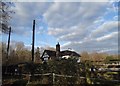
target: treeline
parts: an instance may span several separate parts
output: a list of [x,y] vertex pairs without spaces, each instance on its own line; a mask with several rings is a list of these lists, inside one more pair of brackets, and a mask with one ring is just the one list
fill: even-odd
[[[23,62],[27,62],[31,61],[31,49],[26,47],[23,42],[15,42],[17,43],[12,43],[14,44],[10,45],[10,48],[8,56],[8,63],[6,64],[14,64]],[[1,52],[0,53],[2,57],[1,60],[2,58],[2,64],[4,65],[6,63],[7,57],[7,49],[6,51],[7,47],[6,43],[2,43],[4,42],[0,43],[0,48]],[[35,50],[35,62],[39,61],[40,57],[40,50],[38,46]]]
[[[9,65],[14,64],[15,64],[23,62],[31,62],[32,54],[32,50],[31,52],[32,48],[31,46],[24,46],[26,45],[22,42],[12,42],[11,41],[8,55],[8,59],[7,64],[11,64]],[[34,62],[37,63],[41,63],[42,62],[40,58],[40,57],[45,49],[54,50],[56,50],[52,47],[47,46],[45,47],[35,47],[34,56]],[[2,61],[3,66],[6,62],[7,58],[7,44],[4,42],[0,42],[0,58]]]
[[[31,60],[31,47],[26,47],[23,42],[13,42],[15,43],[11,43],[9,52],[8,57],[8,63],[6,64],[13,64],[23,62],[30,62]],[[81,57],[80,58],[81,62],[90,61],[94,62],[98,62],[99,64],[99,62],[106,63],[110,61],[110,60],[119,59],[120,59],[118,55],[112,55],[105,53],[96,53],[98,52],[89,53],[85,51],[80,53]],[[40,56],[41,56],[44,50],[44,49],[55,50],[54,48],[46,46],[48,47],[44,48],[38,48],[40,47],[35,48],[35,51],[34,56],[35,54],[34,58],[35,56],[34,62],[39,63],[41,62]],[[3,42],[1,42],[0,45],[0,50],[1,50],[0,54],[2,58],[1,57],[2,61],[2,64],[5,64],[7,59],[7,44]]]
[[89,61],[93,62],[97,64],[98,63],[99,65],[99,63],[103,64],[104,63],[108,63],[112,60],[120,60],[119,55],[115,55],[114,53],[114,55],[105,53],[96,53],[98,52],[89,53],[84,51],[84,52],[81,53],[81,62]]

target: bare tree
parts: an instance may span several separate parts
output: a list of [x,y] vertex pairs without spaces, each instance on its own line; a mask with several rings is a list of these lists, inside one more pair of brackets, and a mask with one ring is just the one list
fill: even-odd
[[15,47],[16,45],[16,51],[20,51],[24,49],[24,43],[22,42],[16,42]]
[[4,2],[0,1],[0,18],[1,16],[0,20],[1,24],[0,22],[0,31],[4,33],[8,33],[9,31],[9,27],[10,23],[9,25],[9,21],[11,18],[11,14],[16,13],[9,9],[13,6],[14,6],[13,3],[9,2]]
[[38,63],[40,62],[40,50],[38,46],[35,53],[35,62]]
[[81,60],[82,62],[87,61],[91,60],[90,59],[88,52],[84,51],[81,53]]
[[1,53],[0,51],[1,55],[2,64],[5,64],[7,54],[6,47],[6,43],[2,42],[0,43],[0,47]]

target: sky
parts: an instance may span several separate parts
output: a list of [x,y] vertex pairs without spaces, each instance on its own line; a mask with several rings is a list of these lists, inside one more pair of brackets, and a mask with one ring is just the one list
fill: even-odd
[[[12,28],[13,33],[11,35],[11,43],[16,42],[23,42],[27,46],[31,46],[32,40],[32,28],[33,20],[37,21],[36,22],[35,27],[35,46],[38,47],[44,47],[48,46],[56,48],[55,47],[55,45],[59,42],[61,46],[61,50],[71,49],[79,53],[85,51],[89,52],[110,53],[114,54],[118,53],[118,6],[118,2],[116,1],[94,2],[96,1],[90,2],[86,1],[86,2],[82,1],[76,2],[62,2],[51,0],[47,0],[50,2],[14,2],[14,6],[10,8],[16,13],[11,15],[12,19],[10,20],[10,24]],[[2,40],[3,42],[7,42],[8,34],[2,34]]]

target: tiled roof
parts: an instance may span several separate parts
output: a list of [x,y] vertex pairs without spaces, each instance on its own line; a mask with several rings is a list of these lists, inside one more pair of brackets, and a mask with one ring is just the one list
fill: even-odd
[[[79,54],[73,51],[65,50],[66,51],[62,51],[60,52],[60,56],[64,56],[67,55],[72,56],[81,57]],[[43,56],[46,52],[49,56],[50,57],[56,57],[56,51],[46,50],[45,50],[42,55],[41,58],[43,58]]]
[[42,55],[41,58],[43,57],[44,53],[46,53],[51,57],[55,57],[56,56],[56,52],[54,51],[49,50],[45,50]]
[[79,54],[73,51],[65,50],[66,51],[61,51],[61,56],[69,55],[70,56],[74,56],[81,57]]

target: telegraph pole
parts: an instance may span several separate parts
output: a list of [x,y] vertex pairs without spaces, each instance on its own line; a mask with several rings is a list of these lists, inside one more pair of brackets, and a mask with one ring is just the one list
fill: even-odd
[[33,31],[32,44],[32,62],[34,62],[34,46],[35,34],[35,20],[33,20]]
[[9,31],[8,42],[7,49],[7,53],[6,60],[6,64],[5,73],[7,73],[7,66],[9,63],[8,64],[9,60],[8,62],[9,58],[8,59],[9,55],[9,51],[10,41],[11,32],[11,28],[10,26]]
[[10,40],[11,30],[11,26],[9,29],[9,34],[8,41],[7,52],[7,60],[8,60],[9,48],[10,44]]

